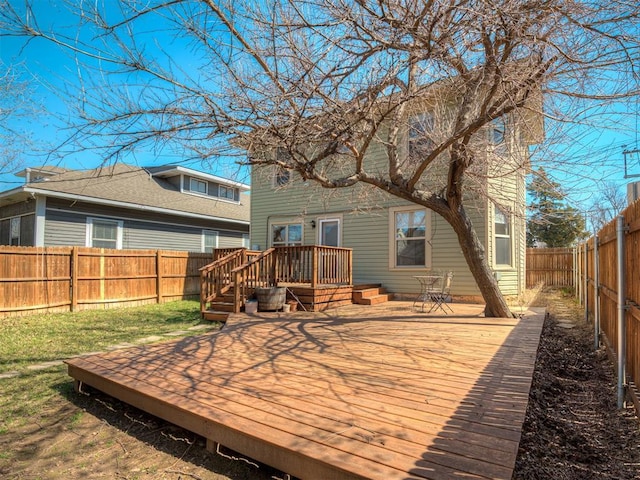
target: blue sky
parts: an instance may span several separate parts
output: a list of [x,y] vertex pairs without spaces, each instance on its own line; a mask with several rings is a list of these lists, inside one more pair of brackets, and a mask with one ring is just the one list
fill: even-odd
[[[22,127],[30,131],[43,151],[25,150],[22,156],[22,166],[53,165],[71,168],[95,168],[103,161],[97,153],[90,151],[71,154],[61,159],[56,156],[47,155],[46,151],[52,147],[64,144],[70,133],[65,127],[65,119],[69,118],[70,113],[60,96],[64,83],[77,78],[78,70],[73,57],[68,53],[44,40],[36,39],[29,42],[22,38],[0,37],[0,58],[4,66],[14,65],[20,76],[32,86],[32,101],[42,109],[40,113],[22,122]],[[638,100],[634,99],[616,105],[607,111],[586,119],[585,125],[573,128],[563,140],[555,144],[545,144],[537,149],[537,155],[552,167],[554,158],[572,158],[572,167],[564,172],[560,168],[559,177],[567,181],[562,183],[572,194],[572,201],[580,208],[588,207],[601,185],[596,179],[622,186],[628,181],[624,179],[623,150],[633,150],[638,148],[638,127],[640,108]],[[68,16],[64,1],[48,0],[38,0],[37,4],[40,26],[52,25],[56,29],[73,32],[78,21]],[[144,166],[171,163],[185,164],[185,158],[167,149],[158,153],[151,150],[140,149],[124,160],[128,163]],[[237,166],[231,160],[223,161],[214,165],[203,165],[197,162],[186,163],[189,167],[206,170],[217,175],[232,176],[237,170]],[[176,62],[187,64],[194,59],[187,56],[187,49],[177,41],[168,45]],[[22,180],[4,172],[0,177],[0,190],[18,186]],[[640,175],[640,159],[637,155],[632,158],[631,173]],[[150,30],[162,30],[162,25],[153,25]],[[154,49],[154,43],[149,43],[147,48]],[[113,0],[103,0],[108,5]],[[246,177],[239,180],[247,181]]]

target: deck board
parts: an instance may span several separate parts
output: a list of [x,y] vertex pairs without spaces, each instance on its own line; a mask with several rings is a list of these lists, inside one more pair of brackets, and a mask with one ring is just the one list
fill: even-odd
[[533,312],[521,319],[484,319],[476,308],[456,305],[457,315],[442,317],[411,313],[403,302],[393,302],[384,306],[361,306],[320,313],[237,315],[221,332],[68,360],[69,374],[76,379],[221,444],[303,479],[512,478],[542,323],[542,315]]

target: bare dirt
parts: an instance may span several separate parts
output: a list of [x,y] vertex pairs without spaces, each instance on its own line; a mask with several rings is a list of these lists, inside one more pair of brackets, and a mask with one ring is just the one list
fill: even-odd
[[528,408],[513,479],[523,480],[536,479],[571,480],[600,479],[640,479],[640,424],[634,410],[630,407],[623,410],[617,410],[617,392],[614,366],[602,347],[596,351],[593,328],[585,322],[583,312],[561,291],[543,291],[536,303],[547,307],[549,315],[545,322],[538,352]]
[[[95,391],[88,395],[78,395],[70,391],[68,383],[59,386],[62,400],[24,426],[0,435],[0,478],[11,480],[44,479],[197,480],[284,479],[286,475],[262,465],[257,465],[225,449],[215,455],[207,451],[202,438]],[[537,304],[549,305],[551,314],[545,324],[514,479],[640,479],[640,424],[632,409],[617,410],[614,369],[603,350],[594,351],[592,332],[570,300],[557,292],[546,292]],[[561,328],[557,320],[573,319],[574,328]]]

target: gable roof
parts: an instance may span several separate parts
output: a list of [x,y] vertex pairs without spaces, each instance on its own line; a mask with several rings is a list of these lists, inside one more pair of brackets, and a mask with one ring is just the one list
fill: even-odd
[[29,183],[22,187],[0,194],[0,200],[4,197],[18,198],[20,193],[66,198],[84,202],[198,218],[204,218],[249,224],[250,195],[242,194],[238,203],[211,197],[183,193],[168,181],[154,176],[147,169],[119,163],[112,166],[90,170],[72,170],[63,172],[43,180]]

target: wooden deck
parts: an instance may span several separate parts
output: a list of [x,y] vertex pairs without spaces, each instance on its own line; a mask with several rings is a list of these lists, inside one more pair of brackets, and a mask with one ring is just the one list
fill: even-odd
[[410,479],[511,478],[521,434],[543,315],[531,312],[521,320],[481,318],[479,306],[454,305],[457,314],[441,317],[411,312],[410,302],[391,302],[381,307],[352,306],[321,313],[236,315],[221,332],[68,360],[70,376],[124,401],[246,455],[302,479]]

